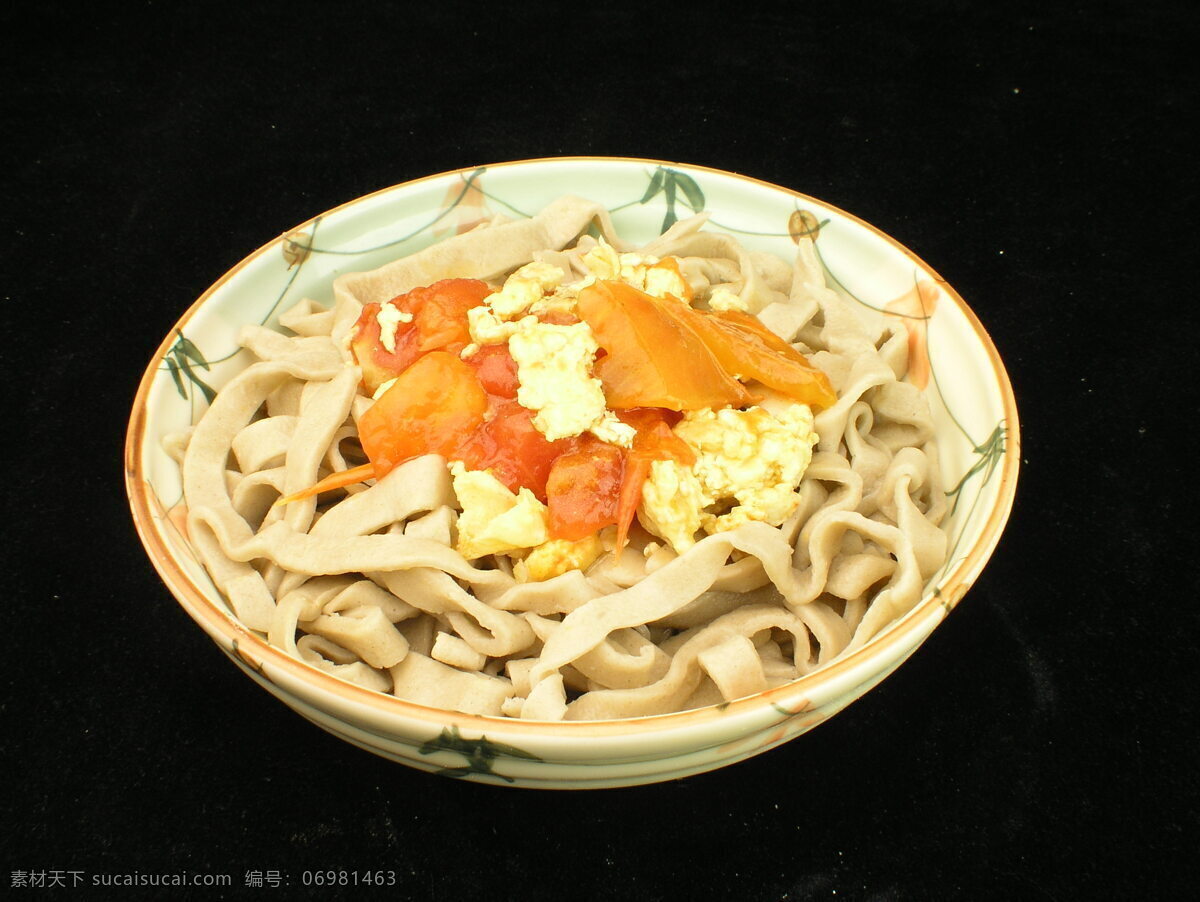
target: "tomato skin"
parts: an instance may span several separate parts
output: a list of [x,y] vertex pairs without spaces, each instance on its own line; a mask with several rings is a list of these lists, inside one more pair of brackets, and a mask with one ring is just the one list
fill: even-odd
[[575,439],[562,439],[551,443],[532,423],[532,412],[512,399],[493,397],[490,401],[486,417],[461,444],[457,452],[458,456],[470,470],[491,469],[498,480],[516,494],[522,486],[527,488],[542,502],[547,501],[547,483],[553,463],[557,457],[574,446]]
[[574,449],[560,455],[553,461],[546,486],[550,534],[552,538],[576,541],[586,538],[603,528],[617,523],[625,458],[625,450],[585,434]]
[[428,286],[416,288],[389,301],[402,312],[412,316],[412,322],[398,324],[395,333],[395,351],[390,351],[382,344],[380,327],[377,318],[381,305],[377,303],[366,304],[352,332],[351,350],[357,364],[362,368],[364,385],[372,394],[385,382],[403,372],[424,353],[439,349],[458,354],[470,341],[467,310],[482,303],[492,290],[484,281],[470,279],[445,279]]
[[705,312],[675,301],[656,299],[624,283],[599,282],[580,293],[578,309],[608,353],[596,362],[595,371],[602,380],[610,407],[616,409],[647,406],[681,411],[730,405],[740,407],[755,402],[753,397],[734,375],[754,379],[800,402],[824,409],[837,401],[827,376],[750,314],[735,312]]
[[558,325],[573,325],[581,321],[579,317],[572,313],[562,310],[550,310],[537,315],[538,320],[543,323]]
[[615,553],[618,557],[624,548],[627,540],[629,530],[636,516],[637,509],[640,505],[644,483],[650,477],[652,458],[632,454],[627,456],[623,473],[619,492],[616,518],[617,532],[615,538]]
[[712,351],[725,369],[756,380],[798,401],[820,409],[836,404],[836,395],[827,376],[753,315],[736,311],[704,312],[681,306],[677,309],[667,309],[687,323]]
[[617,417],[637,430],[631,452],[632,457],[648,460],[662,460],[673,459],[691,467],[695,462],[695,451],[673,432],[672,428],[683,417],[677,412],[656,408],[636,408],[619,412]]
[[472,370],[454,354],[443,351],[435,351],[424,355],[398,376],[396,380],[362,416],[358,424],[359,436],[364,450],[374,466],[376,477],[381,477],[398,465],[412,458],[431,453],[453,458],[464,439],[483,424],[489,398]]
[[652,462],[656,460],[675,460],[687,466],[695,465],[696,457],[694,450],[673,432],[672,427],[682,418],[678,412],[655,408],[637,408],[618,412],[619,419],[637,429],[632,446],[626,457],[618,501],[617,518],[616,553],[620,554],[626,543],[627,536],[641,501],[643,484],[650,475]]
[[713,354],[682,320],[667,313],[668,305],[682,305],[678,300],[658,300],[625,283],[599,281],[581,291],[576,307],[607,354],[597,360],[593,370],[602,381],[609,408],[660,407],[678,411],[711,407],[744,406],[753,400],[743,386],[722,368]]

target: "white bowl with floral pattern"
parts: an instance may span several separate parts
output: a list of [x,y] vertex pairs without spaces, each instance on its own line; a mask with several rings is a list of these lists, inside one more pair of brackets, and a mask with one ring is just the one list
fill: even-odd
[[[362,748],[421,770],[503,785],[554,788],[608,787],[648,783],[708,771],[766,751],[813,728],[873,687],[904,661],[962,599],[994,550],[1011,510],[1018,468],[1019,438],[1015,400],[1001,360],[976,316],[934,270],[891,238],[853,216],[806,195],[757,180],[704,167],[642,159],[557,158],[506,163],[439,174],[379,191],[317,216],[264,245],[227,272],[186,311],[156,352],[144,374],[132,412],[126,446],[126,483],[135,523],[154,567],[187,613],[250,678],[318,726]],[[246,363],[235,338],[243,323],[276,324],[279,313],[302,298],[331,302],[333,278],[343,272],[369,270],[496,216],[528,217],[559,195],[571,193],[604,204],[622,238],[646,242],[694,210],[710,213],[708,228],[732,233],[748,248],[789,258],[802,235],[813,237],[830,286],[856,303],[902,322],[909,335],[909,380],[923,390],[933,411],[950,510],[942,525],[949,535],[949,560],[929,579],[921,602],[862,647],[797,681],[723,705],[625,720],[551,723],[471,715],[428,708],[348,683],[289,656],[235,620],[189,544],[178,466],[162,448],[162,439],[195,423],[216,390]]]

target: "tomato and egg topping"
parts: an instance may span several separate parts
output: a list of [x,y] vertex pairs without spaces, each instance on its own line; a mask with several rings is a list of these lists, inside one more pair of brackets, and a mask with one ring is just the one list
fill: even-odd
[[[375,401],[358,420],[359,435],[369,462],[357,478],[380,477],[411,458],[434,452],[448,459],[460,508],[456,547],[467,559],[505,553],[517,559],[513,572],[520,580],[541,580],[593,563],[604,551],[622,548],[635,521],[682,553],[699,533],[732,528],[752,519],[780,525],[798,506],[796,490],[815,443],[811,408],[831,405],[836,398],[826,376],[740,306],[736,294],[714,292],[708,310],[696,309],[677,260],[618,253],[602,240],[581,257],[586,276],[567,284],[565,271],[549,263],[533,262],[515,271],[498,290],[479,280],[448,279],[365,308],[351,336],[351,352]],[[354,481],[349,470],[313,487],[310,493]],[[774,400],[769,411],[758,403],[768,393]]]

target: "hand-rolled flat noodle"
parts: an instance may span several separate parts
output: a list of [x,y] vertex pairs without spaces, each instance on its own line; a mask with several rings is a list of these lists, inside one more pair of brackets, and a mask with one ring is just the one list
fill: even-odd
[[[833,383],[839,397],[835,404],[817,413],[815,417],[815,428],[819,437],[818,450],[836,452],[846,429],[852,411],[866,392],[893,379],[891,371],[876,355],[867,356],[860,354],[852,358],[846,380],[841,385]],[[821,367],[820,355],[815,355],[814,362]]]
[[530,676],[532,668],[536,663],[536,656],[527,658],[516,658],[510,659],[505,663],[504,671],[512,683],[516,695],[526,697],[532,688],[532,684]]
[[768,687],[761,659],[753,642],[744,635],[734,635],[698,653],[697,662],[717,687],[725,701],[730,701],[760,692]]
[[568,196],[554,201],[534,217],[476,230],[453,237],[373,271],[340,276],[334,283],[335,296],[352,298],[361,304],[386,301],[412,289],[452,277],[485,279],[494,278],[532,260],[535,251],[546,249],[561,249],[597,222],[610,245],[623,246],[613,229],[606,209],[590,201]]
[[884,490],[881,510],[909,537],[922,579],[931,576],[941,565],[947,556],[948,537],[914,501],[914,495],[919,494],[930,479],[930,458],[916,448],[903,448],[898,452],[883,484]]
[[436,636],[442,625],[435,616],[427,614],[422,614],[416,617],[399,623],[398,628],[409,644],[410,652],[416,652],[430,657]]
[[300,412],[302,395],[308,383],[300,379],[291,379],[283,382],[266,397],[265,410],[267,417],[288,416],[298,416]]
[[725,700],[719,688],[704,674],[697,687],[680,705],[680,710],[688,710],[705,707],[721,705]]
[[[767,580],[766,584],[745,592],[717,589],[718,580],[714,582],[714,588],[710,588],[684,607],[657,621],[656,624],[674,629],[688,629],[711,621],[739,607],[750,604],[782,604],[783,599],[775,585]],[[750,557],[742,560],[755,560]]]
[[239,516],[243,518],[253,530],[259,529],[271,507],[283,495],[286,474],[285,467],[280,466],[270,469],[261,470],[240,477],[230,491],[231,504]]
[[[815,557],[813,569],[800,573],[790,567],[792,548],[780,539],[778,530],[761,523],[748,523],[734,530],[708,536],[672,562],[647,576],[642,582],[619,593],[591,601],[564,617],[563,627],[546,641],[541,660],[533,674],[535,684],[551,671],[572,662],[599,644],[608,634],[620,628],[661,621],[693,600],[710,585],[734,548],[757,557],[791,609],[806,620],[818,634],[823,653],[831,657],[844,648],[849,636],[833,613],[807,605],[818,595],[831,558],[827,552]],[[863,528],[873,531],[886,528],[865,520]],[[831,528],[845,528],[843,524],[832,523]]]
[[310,620],[299,622],[300,628],[309,633],[324,636],[353,652],[371,667],[384,669],[399,663],[407,655],[409,648],[407,641],[378,606],[362,604],[328,613],[323,613]]
[[[321,380],[336,378],[344,369],[339,359],[311,359],[311,355],[301,352],[251,366],[236,376],[224,387],[193,431],[182,465],[184,496],[189,509],[188,528],[197,550],[218,587],[230,601],[236,616],[253,629],[267,630],[274,599],[258,572],[246,562],[250,559],[237,560],[228,554],[229,546],[253,540],[253,530],[233,509],[226,482],[225,465],[235,437],[249,424],[268,396],[290,377]],[[215,513],[228,526],[219,540],[209,518]]]
[[233,454],[241,473],[248,474],[271,468],[280,467],[286,460],[288,450],[292,442],[298,420],[297,416],[273,416],[251,422],[235,436],[232,445]]
[[758,318],[773,332],[781,338],[790,343],[794,341],[801,328],[810,321],[817,307],[815,300],[798,303],[790,301],[774,302],[767,305],[758,313]]
[[[862,480],[864,485],[871,486],[877,485],[888,468],[892,455],[886,445],[872,435],[875,419],[870,405],[861,401],[852,407],[849,413],[843,437],[849,459],[853,470]],[[861,513],[869,516],[878,505],[874,503],[870,509],[858,508]]]
[[932,423],[925,398],[916,387],[909,383],[891,381],[880,385],[875,389],[871,402],[877,422],[874,432],[875,437],[894,452],[907,447],[921,445],[932,436]]
[[[605,688],[630,688],[647,684],[660,678],[669,669],[670,657],[651,641],[633,629],[621,629],[612,633],[591,650],[573,661],[573,666],[590,681]],[[531,614],[527,619],[543,643],[557,630],[563,628],[561,623]]]
[[452,507],[447,504],[434,509],[423,515],[410,519],[404,524],[403,533],[409,537],[423,539],[436,542],[450,547],[453,543],[453,536],[452,531],[455,525],[456,514]]
[[347,576],[333,576],[314,579],[293,590],[279,596],[279,600],[274,609],[268,635],[268,642],[291,653],[296,654],[296,633],[299,621],[312,619],[319,616],[325,604],[335,598],[353,584],[355,578]]
[[491,599],[484,593],[477,593],[484,600],[501,610],[529,612],[544,615],[568,613],[601,594],[589,577],[579,570],[571,570],[544,581],[528,583],[516,583]]
[[459,635],[473,648],[490,657],[501,657],[518,653],[528,648],[534,641],[534,633],[526,621],[515,614],[488,606],[459,585],[450,575],[433,566],[373,574],[390,591],[422,610],[445,617]]
[[[357,428],[353,425],[344,425],[336,431],[323,459],[323,468],[330,473],[338,472],[352,468],[362,461],[362,453],[358,438]],[[346,491],[351,494],[361,490],[361,485],[346,486]],[[349,462],[345,452],[348,445],[355,457],[354,463]]]
[[354,579],[325,601],[321,608],[322,613],[331,614],[362,606],[372,606],[379,609],[390,623],[398,623],[419,616],[422,611],[369,580],[370,579]]
[[825,591],[834,596],[848,600],[857,598],[865,594],[867,590],[889,577],[894,571],[896,564],[891,558],[876,554],[862,553],[849,555],[842,552],[833,562],[825,586]]
[[794,614],[784,609],[772,606],[748,606],[727,614],[705,627],[697,628],[689,639],[674,653],[667,673],[656,682],[632,689],[596,690],[585,694],[569,704],[566,714],[566,720],[617,719],[677,711],[683,703],[697,688],[705,674],[699,663],[700,654],[735,636],[751,636],[765,629],[780,628],[803,634],[806,630],[804,623]]
[[513,695],[513,688],[508,680],[482,674],[467,673],[441,663],[421,653],[410,651],[403,661],[389,669],[394,685],[393,691],[396,696],[421,705],[471,714],[500,716],[504,701]]
[[279,321],[281,326],[299,335],[308,337],[317,336],[327,337],[331,335],[334,323],[334,311],[321,306],[307,297],[280,315]]
[[434,660],[462,670],[471,671],[482,671],[487,661],[487,656],[474,650],[462,639],[449,633],[438,630],[430,655]]
[[879,356],[892,370],[896,380],[903,380],[908,373],[910,362],[908,331],[901,324],[892,324],[886,327],[886,337],[879,348]]
[[760,662],[768,688],[774,688],[792,681],[804,672],[794,663],[798,659],[808,663],[811,659],[806,647],[794,651],[790,657],[786,656],[777,641],[771,639],[756,646]]
[[275,596],[268,588],[260,573],[251,564],[228,557],[216,535],[206,527],[204,521],[188,516],[188,532],[191,543],[219,591],[228,600],[233,616],[249,628],[265,633],[269,628],[275,607]]
[[389,692],[392,688],[392,681],[387,673],[378,671],[361,661],[355,659],[354,655],[326,638],[314,635],[304,635],[297,643],[297,656],[303,661],[324,671],[347,681],[378,692]]
[[[286,456],[284,491],[289,494],[302,490],[317,481],[321,463],[333,438],[347,418],[360,378],[360,371],[355,367],[345,367],[329,381],[310,383],[311,390],[306,399],[302,399],[301,412],[294,425],[293,439]],[[304,531],[311,525],[317,502],[317,498],[308,498],[301,502],[287,505],[282,516],[292,530]],[[271,522],[269,514],[265,522]]]
[[566,691],[562,674],[554,673],[536,685],[525,699],[520,711],[520,717],[524,719],[558,721],[563,719],[567,711]]
[[279,363],[285,365],[299,378],[312,378],[311,373],[328,372],[331,378],[341,369],[343,359],[334,342],[327,336],[289,338],[263,326],[244,326],[239,334],[239,343],[264,363]]

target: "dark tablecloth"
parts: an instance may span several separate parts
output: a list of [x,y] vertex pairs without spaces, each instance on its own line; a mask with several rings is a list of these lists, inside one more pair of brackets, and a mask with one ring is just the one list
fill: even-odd
[[[5,504],[0,662],[5,786],[0,796],[0,882],[14,898],[113,892],[94,886],[104,874],[229,874],[230,887],[126,891],[160,898],[327,898],[349,891],[303,886],[305,871],[390,872],[395,885],[357,887],[362,898],[694,899],[1173,898],[1195,882],[1198,815],[1196,480],[1193,474],[1197,326],[1194,139],[1197,15],[1187,3],[751,4],[704,13],[637,4],[406,8],[369,4],[126,4],[118,11],[52,2],[0,13],[4,66],[1,217]],[[755,759],[713,773],[648,787],[577,793],[500,789],[426,775],[377,758],[326,735],[249,682],[189,620],[157,577],[133,528],[121,478],[124,434],[136,385],[159,342],[185,308],[233,263],[290,227],[354,197],[434,171],[556,154],[643,157],[728,169],[805,192],[854,213],[915,250],[971,304],[1006,359],[1023,425],[1022,472],[1011,523],[983,577],[923,648],[880,687],[815,731]]]

